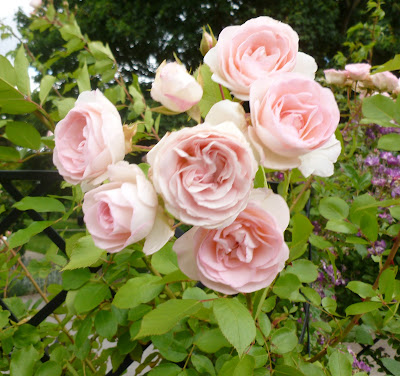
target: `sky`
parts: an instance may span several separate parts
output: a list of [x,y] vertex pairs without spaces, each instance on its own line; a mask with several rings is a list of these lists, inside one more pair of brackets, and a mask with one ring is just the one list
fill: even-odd
[[[16,24],[13,20],[14,15],[17,11],[20,6],[24,12],[27,13],[31,12],[33,9],[29,4],[31,0],[0,0],[0,19],[3,23],[8,25],[12,27],[15,32],[16,30]],[[18,41],[14,37],[4,40],[0,40],[0,54],[3,55],[16,47]]]

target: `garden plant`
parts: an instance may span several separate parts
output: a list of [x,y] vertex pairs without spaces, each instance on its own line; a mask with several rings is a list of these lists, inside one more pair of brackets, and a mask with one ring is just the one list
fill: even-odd
[[[0,238],[0,372],[13,376],[120,375],[125,363],[138,362],[135,375],[166,376],[268,376],[345,376],[369,374],[373,365],[388,374],[400,375],[400,320],[399,316],[400,284],[398,273],[400,234],[400,86],[396,73],[400,68],[400,54],[380,66],[371,66],[374,48],[387,32],[381,23],[385,15],[380,2],[366,2],[371,22],[348,29],[348,57],[339,52],[331,62],[337,67],[320,72],[313,57],[299,50],[299,36],[289,24],[259,14],[240,25],[227,26],[217,37],[207,25],[196,47],[204,57],[201,66],[188,68],[176,55],[164,57],[149,87],[148,82],[119,64],[108,44],[92,40],[83,32],[67,2],[56,8],[52,2],[35,1],[30,23],[11,56],[0,56],[0,152],[3,220],[16,219]],[[14,184],[26,196],[16,200],[6,195],[12,191],[4,181],[7,171],[31,172],[37,168],[59,172],[56,190],[32,195],[26,180]],[[45,59],[29,49],[38,33],[58,33],[64,42]],[[39,297],[26,301],[14,295],[20,280],[27,279]],[[52,65],[72,57],[78,65],[71,69],[53,74]],[[55,298],[59,303],[46,320],[36,321],[37,314]],[[65,247],[44,239],[53,228],[65,239]],[[28,261],[23,253],[39,247],[43,257]],[[395,357],[372,345],[382,338]],[[0,29],[3,40],[16,33],[5,24]],[[364,356],[356,354],[349,344],[364,345]],[[29,76],[33,67],[40,81],[34,88]],[[27,180],[37,182],[43,171],[38,172]]]

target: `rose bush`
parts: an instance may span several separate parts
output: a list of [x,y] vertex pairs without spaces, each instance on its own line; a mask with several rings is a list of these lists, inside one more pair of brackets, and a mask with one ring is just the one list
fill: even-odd
[[249,100],[250,85],[260,77],[268,77],[275,72],[299,72],[313,79],[318,66],[312,57],[298,51],[298,35],[290,26],[269,17],[259,17],[250,20],[240,26],[228,26],[220,34],[216,46],[210,50],[204,58],[204,62],[210,67],[213,73],[212,79],[218,83],[229,88],[238,99]]
[[72,184],[84,183],[88,185],[97,185],[105,180],[108,166],[122,160],[125,155],[125,143],[121,118],[115,107],[100,91],[82,92],[76,102],[74,107],[63,120],[58,123],[54,133],[55,137],[55,145],[53,156],[53,162],[66,181]]
[[216,229],[207,229],[199,227],[194,227],[176,240],[173,249],[177,253],[179,266],[184,273],[194,280],[199,280],[207,287],[226,294],[249,293],[269,286],[278,274],[284,267],[289,255],[289,250],[282,235],[289,223],[289,209],[284,199],[280,196],[267,189],[257,189],[252,192],[247,206],[230,225]]

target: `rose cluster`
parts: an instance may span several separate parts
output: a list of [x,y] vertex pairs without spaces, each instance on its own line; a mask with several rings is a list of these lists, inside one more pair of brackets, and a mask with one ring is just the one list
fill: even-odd
[[400,86],[399,79],[392,73],[388,71],[372,74],[370,73],[371,65],[366,63],[359,63],[357,64],[349,64],[345,66],[345,70],[338,70],[332,69],[324,70],[326,82],[337,86],[352,86],[361,90],[365,90],[369,89],[374,91],[400,93]]
[[[255,175],[259,165],[276,170],[299,169],[305,177],[311,175],[330,176],[340,152],[340,144],[334,134],[339,122],[340,114],[332,92],[313,81],[317,67],[313,58],[298,51],[298,35],[290,26],[267,17],[258,17],[238,26],[228,27],[222,31],[217,41],[207,35],[203,37],[202,50],[205,54],[204,61],[212,71],[212,80],[230,90],[237,100],[222,100],[214,104],[202,122],[192,128],[187,127],[167,134],[147,153],[148,176],[137,166],[123,161],[126,149],[122,122],[117,109],[98,91],[81,93],[73,109],[56,126],[55,137],[54,163],[68,182],[81,185],[86,192],[83,205],[84,219],[96,245],[110,252],[117,252],[134,243],[143,241],[143,253],[148,254],[156,253],[173,235],[173,218],[193,227],[175,242],[173,248],[177,254],[180,268],[188,276],[215,290],[228,294],[253,292],[269,285],[283,268],[290,254],[283,235],[289,221],[289,209],[284,199],[267,188],[253,189]],[[203,95],[202,81],[189,74],[183,64],[163,62],[158,69],[150,95],[172,113],[199,113],[196,108]],[[246,114],[241,101],[249,101],[250,114]]]

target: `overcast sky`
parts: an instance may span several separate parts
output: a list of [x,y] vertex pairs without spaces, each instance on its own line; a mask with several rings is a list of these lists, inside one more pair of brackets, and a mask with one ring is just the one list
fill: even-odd
[[[13,20],[14,16],[20,6],[24,12],[27,13],[31,12],[33,9],[29,4],[31,0],[0,0],[0,19],[3,23],[8,25],[12,27],[16,32],[16,24]],[[15,48],[17,44],[17,40],[14,38],[8,38],[10,39],[0,40],[0,54],[3,55],[7,52]]]

